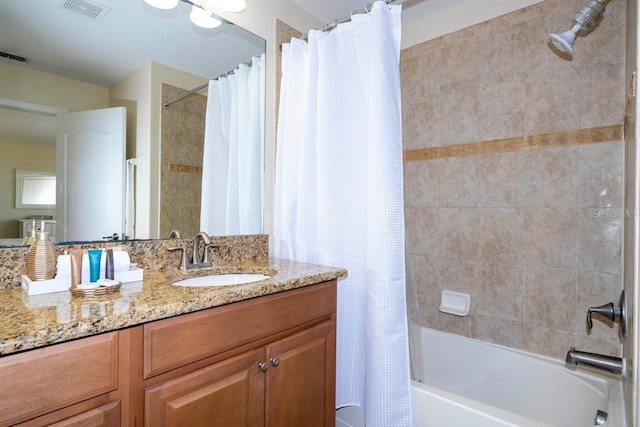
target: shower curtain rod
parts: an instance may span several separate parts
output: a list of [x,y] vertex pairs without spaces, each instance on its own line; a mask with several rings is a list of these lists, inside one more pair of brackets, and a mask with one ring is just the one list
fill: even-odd
[[[209,83],[210,82],[206,82],[201,85],[186,92],[169,101],[164,102],[163,105],[164,107],[168,107],[174,103],[179,101],[203,89],[208,87]],[[211,80],[217,80],[224,77],[228,76],[234,73],[237,68],[228,71]],[[238,65],[246,65],[250,66],[252,62],[245,62]]]
[[[321,31],[331,31],[337,27],[340,24],[351,21],[353,15],[358,14],[371,12],[372,4],[368,4],[363,8],[358,10],[352,11],[349,15],[339,19],[337,19],[330,23],[327,24],[316,30]],[[383,0],[387,5],[395,2],[398,0]],[[306,41],[308,37],[308,32],[301,37],[301,39]],[[282,52],[283,43],[278,46],[280,52]]]

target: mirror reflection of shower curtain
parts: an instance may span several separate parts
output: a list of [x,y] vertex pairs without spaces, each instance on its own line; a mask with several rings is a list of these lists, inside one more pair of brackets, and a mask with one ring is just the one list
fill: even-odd
[[208,91],[203,162],[200,229],[214,235],[258,234],[263,232],[263,215],[264,113],[265,86],[264,54],[260,57],[254,57],[250,66],[242,64],[229,76],[210,81]]
[[135,239],[135,173],[138,162],[138,158],[133,158],[131,159],[127,159],[126,163],[125,184],[125,235],[123,239]]

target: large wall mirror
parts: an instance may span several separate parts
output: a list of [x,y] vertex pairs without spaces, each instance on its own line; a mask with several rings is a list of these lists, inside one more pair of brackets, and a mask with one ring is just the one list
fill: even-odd
[[[262,213],[263,176],[262,145],[246,158],[244,142],[238,147],[228,139],[222,150],[205,148],[205,135],[234,135],[234,129],[211,123],[207,112],[209,101],[220,97],[222,116],[232,115],[225,109],[234,103],[225,98],[230,89],[221,87],[212,92],[206,87],[209,81],[221,82],[241,76],[264,83],[265,40],[227,21],[218,27],[209,29],[195,26],[189,19],[191,5],[183,0],[172,10],[155,9],[141,0],[19,0],[0,0],[0,246],[21,245],[24,220],[31,218],[58,219],[57,242],[100,240],[115,233],[133,239],[166,238],[170,230],[178,230],[187,238],[201,229],[213,235],[262,233],[262,215],[247,228],[245,215],[204,215],[202,206],[218,206],[221,196]],[[61,117],[72,117],[83,125],[90,120],[76,114],[115,109],[124,117],[124,142],[121,161],[105,161],[106,154],[87,154],[91,161],[72,142],[74,136],[89,132],[81,128],[61,131]],[[56,206],[16,203],[20,187],[15,171],[57,172]],[[93,202],[77,203],[74,197],[82,191],[70,184],[72,175],[122,214],[124,226],[105,228],[105,220],[98,220]],[[239,158],[243,168],[251,158],[250,188],[243,178],[234,177],[235,186],[226,184],[201,197],[203,185],[208,186],[233,168],[225,164],[224,156]],[[250,96],[252,115],[264,113],[264,96]],[[165,107],[163,103],[174,100],[190,90],[201,86],[200,90]],[[71,173],[73,156],[79,158],[82,167]],[[104,140],[111,144],[112,136],[104,136]],[[251,198],[245,196],[251,187]],[[99,129],[103,119],[97,118]],[[61,148],[61,137],[66,145]]]

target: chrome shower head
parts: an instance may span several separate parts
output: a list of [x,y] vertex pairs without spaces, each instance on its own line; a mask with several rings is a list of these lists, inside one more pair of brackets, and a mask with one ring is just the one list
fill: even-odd
[[571,29],[562,33],[558,34],[551,33],[549,36],[550,41],[555,48],[562,53],[573,56],[573,44],[578,33],[583,30],[587,30],[593,26],[601,17],[605,10],[605,0],[589,0],[588,3],[580,8],[574,17],[572,22],[573,24]]
[[549,39],[555,48],[562,53],[572,56],[574,51],[573,50],[573,44],[578,32],[583,28],[581,24],[575,24],[571,29],[559,34],[555,34],[553,33],[549,35]]

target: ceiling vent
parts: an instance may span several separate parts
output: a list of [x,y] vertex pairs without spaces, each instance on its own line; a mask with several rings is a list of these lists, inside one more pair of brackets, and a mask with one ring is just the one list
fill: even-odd
[[61,0],[60,4],[62,8],[76,13],[94,21],[100,22],[110,12],[111,8],[91,0]]
[[0,51],[0,58],[4,58],[17,61],[20,62],[28,62],[28,59],[24,57],[17,55],[12,54],[4,51]]

